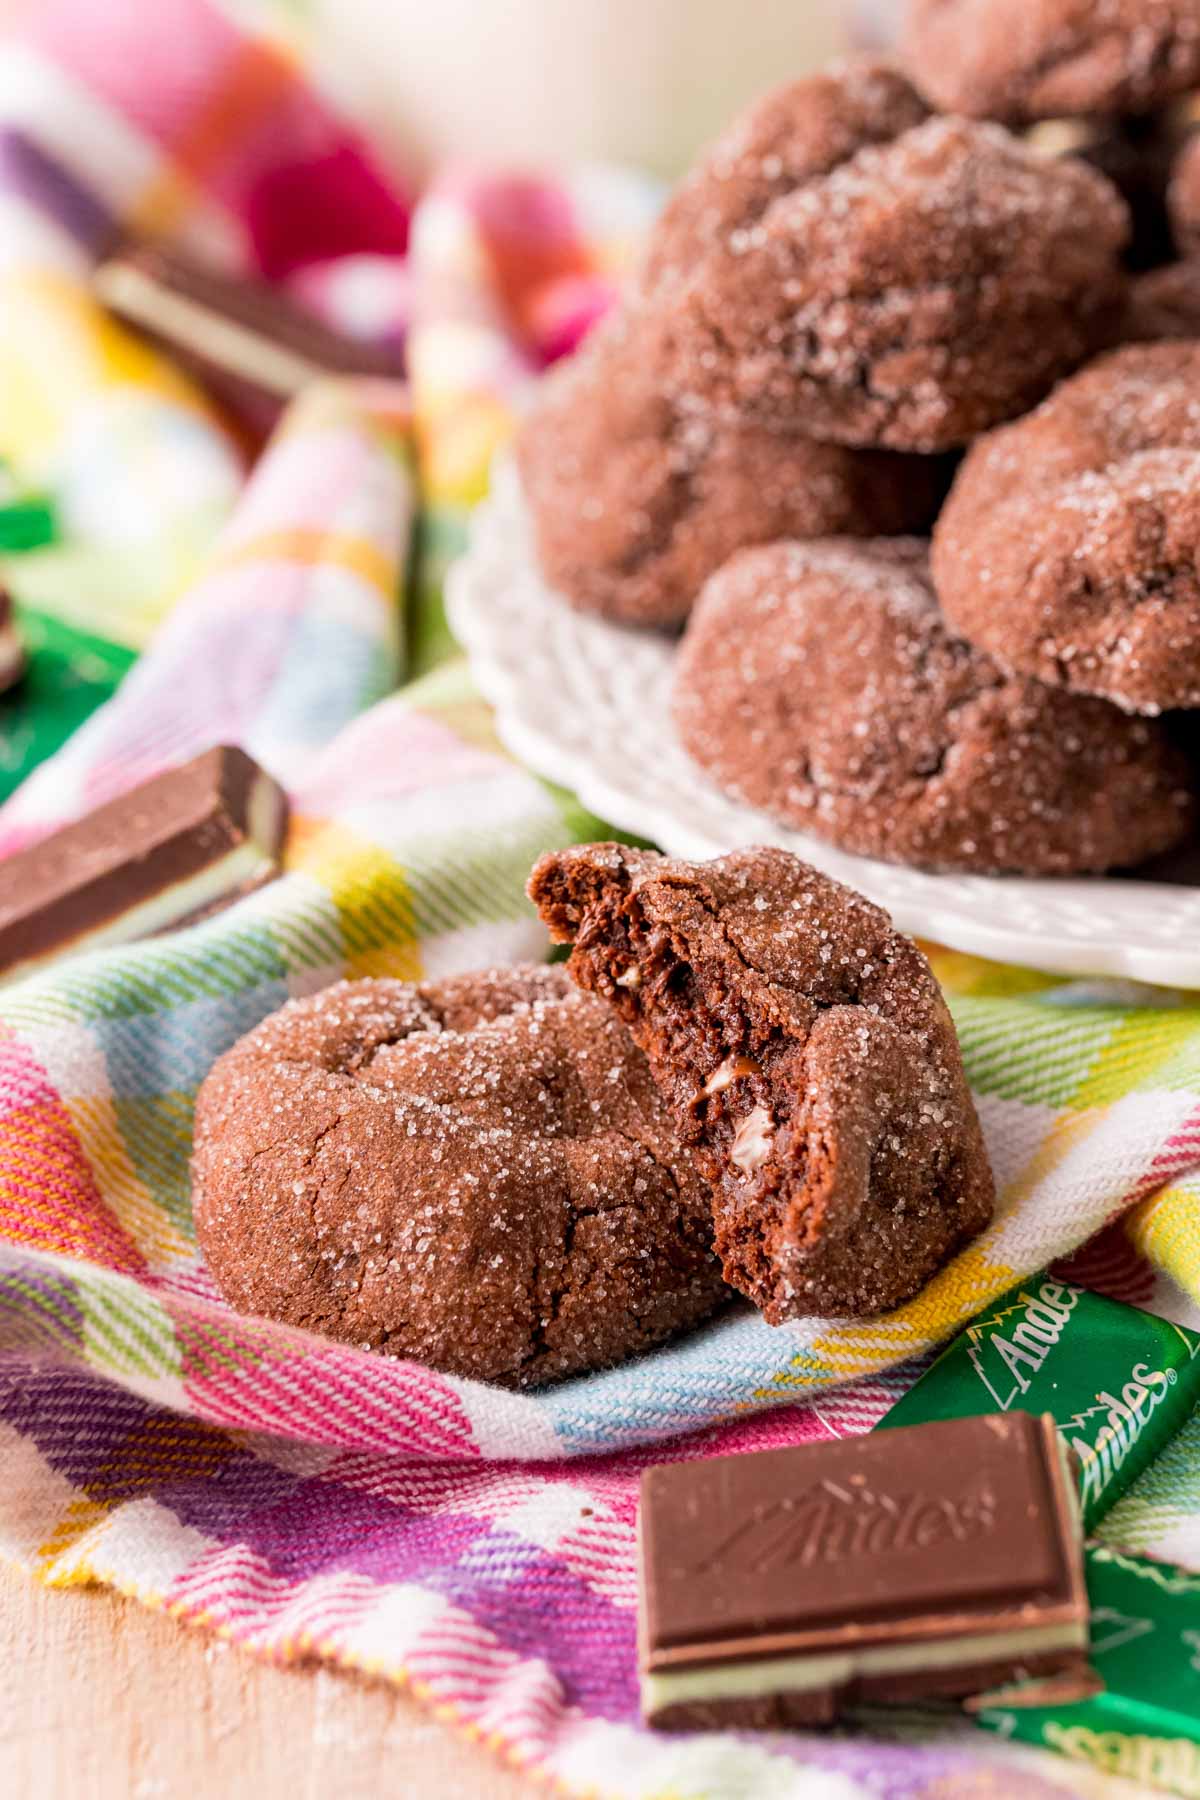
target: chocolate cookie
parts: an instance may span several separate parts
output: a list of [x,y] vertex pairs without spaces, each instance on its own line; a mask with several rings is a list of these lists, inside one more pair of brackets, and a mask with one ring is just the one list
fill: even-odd
[[1200,133],[1192,133],[1175,160],[1167,193],[1167,204],[1176,246],[1182,256],[1193,256],[1200,252]]
[[523,1387],[619,1361],[706,1317],[723,1298],[703,1188],[689,1170],[643,1058],[606,1006],[573,990],[562,970],[524,966],[414,986],[384,979],[344,983],[281,1008],[218,1061],[197,1096],[194,1168],[196,1234],[218,1286],[235,1307],[474,1378]]
[[1158,722],[1132,719],[1106,703],[1005,675],[989,657],[948,633],[933,593],[924,541],[895,539],[870,542],[781,543],[742,552],[711,579],[690,621],[677,662],[673,711],[683,745],[724,790],[792,825],[860,854],[934,869],[1059,875],[1133,864],[1179,843],[1194,816],[1187,765]]
[[667,351],[656,311],[646,307],[626,310],[600,328],[584,349],[549,378],[517,441],[517,459],[532,518],[539,561],[548,581],[577,608],[635,625],[674,627],[685,619],[705,579],[735,550],[779,536],[870,535],[920,529],[932,521],[949,481],[944,466],[936,459],[861,451],[773,433],[753,424],[718,424],[681,413],[662,391]]
[[969,452],[934,531],[932,565],[937,592],[951,627],[994,656],[1000,665],[1058,686],[1106,697],[1128,710],[1150,714],[1200,704],[1200,343],[1132,345],[1095,360],[1027,417],[982,438]]
[[1012,123],[1086,114],[1149,112],[1200,85],[1200,19],[1195,0],[911,0],[902,53],[915,84],[940,110]]
[[605,996],[642,1048],[713,1196],[716,1246],[729,1281],[751,1298],[772,1324],[803,1315],[864,1315],[895,1306],[915,1294],[952,1253],[989,1222],[993,1201],[992,1178],[949,1015],[925,958],[872,903],[777,849],[747,849],[702,865],[611,845],[592,845],[541,858],[528,889],[555,939],[575,943],[568,968],[580,986]]
[[842,166],[866,145],[888,143],[928,119],[930,110],[904,75],[887,61],[863,57],[833,64],[825,70],[770,91],[742,113],[674,189],[651,235],[642,275],[643,287],[654,289],[689,279],[702,255],[724,246],[732,233],[750,229],[775,201]]
[[1200,340],[1200,255],[1148,271],[1131,282],[1127,303],[1120,320],[1119,341],[1123,343]]
[[802,180],[729,228],[698,256],[692,275],[654,290],[666,312],[675,352],[670,383],[682,409],[725,419],[752,418],[777,431],[795,430],[847,444],[927,452],[947,449],[1030,406],[1101,341],[1125,280],[1119,262],[1129,231],[1128,212],[1112,184],[1077,158],[1048,159],[995,125],[936,117]]

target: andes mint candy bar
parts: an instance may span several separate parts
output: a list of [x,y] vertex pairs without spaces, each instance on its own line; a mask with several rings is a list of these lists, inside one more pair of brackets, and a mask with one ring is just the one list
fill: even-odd
[[784,1450],[658,1466],[642,1477],[640,1663],[643,1712],[651,1724],[689,1727],[809,1725],[829,1722],[848,1704],[965,1697],[1022,1680],[1080,1675],[1086,1668],[1087,1622],[1079,1516],[1067,1461],[1051,1420],[1016,1413],[964,1419]]
[[127,942],[191,920],[259,886],[277,873],[287,817],[287,800],[277,783],[240,749],[221,746],[156,777],[0,864],[0,976],[8,980],[57,956]]
[[259,418],[270,417],[311,381],[335,375],[401,377],[404,367],[398,350],[338,334],[266,284],[228,277],[153,246],[140,246],[116,254],[97,268],[93,283],[99,299],[124,322],[149,334],[230,404]]
[[1170,1321],[1042,1275],[1014,1288],[981,1313],[886,1415],[876,1429],[1010,1408],[1050,1413],[1077,1463],[1084,1530],[1090,1530],[1155,1458],[1200,1402],[1200,1335]]

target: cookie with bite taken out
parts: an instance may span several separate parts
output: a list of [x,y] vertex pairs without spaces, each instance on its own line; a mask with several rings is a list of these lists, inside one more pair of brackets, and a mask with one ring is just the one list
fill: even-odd
[[926,959],[877,906],[779,849],[746,849],[704,864],[601,843],[547,855],[533,869],[528,892],[556,940],[573,944],[568,969],[582,988],[605,998],[645,1053],[681,1136],[712,1192],[715,1243],[728,1281],[748,1296],[773,1324],[808,1315],[866,1315],[893,1308],[912,1296],[992,1217],[993,1181],[951,1019]]

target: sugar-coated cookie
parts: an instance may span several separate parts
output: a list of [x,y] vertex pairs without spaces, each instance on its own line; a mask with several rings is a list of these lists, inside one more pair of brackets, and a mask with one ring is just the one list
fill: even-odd
[[713,1194],[716,1247],[726,1275],[774,1323],[806,1315],[875,1313],[910,1298],[992,1216],[993,1182],[951,1019],[926,959],[874,904],[778,849],[746,849],[708,863],[686,863],[610,844],[585,846],[544,857],[533,870],[529,891],[555,939],[574,944],[568,967],[581,987],[604,996],[639,1043]]
[[577,608],[630,624],[673,628],[685,619],[706,578],[738,548],[781,536],[870,535],[919,530],[931,523],[949,482],[943,464],[935,459],[819,443],[798,434],[778,435],[757,424],[708,420],[681,412],[663,392],[669,352],[656,308],[631,306],[603,325],[581,351],[546,380],[517,440],[517,458],[541,567],[549,583]]
[[[753,188],[747,209],[730,224],[722,165],[703,164],[693,184],[710,183],[720,200],[718,226],[696,227],[698,250],[674,259],[681,272],[652,290],[668,321],[674,360],[669,383],[680,409],[727,421],[752,419],[771,428],[858,446],[925,452],[945,450],[1026,409],[1104,340],[1109,317],[1123,290],[1121,258],[1129,233],[1129,212],[1113,185],[1078,157],[1046,158],[997,125],[934,117],[801,173],[781,192]],[[706,217],[693,189],[689,209]],[[852,64],[842,80],[862,79]]]
[[714,1259],[705,1191],[683,1156],[643,1057],[607,1006],[575,990],[561,969],[517,967],[415,985],[382,979],[344,983],[281,1008],[220,1059],[198,1093],[193,1169],[197,1236],[217,1285],[234,1306],[465,1376],[521,1387],[617,1362],[704,1318],[727,1296]]
[[980,439],[969,451],[934,530],[932,564],[935,585],[950,626],[1008,668],[1054,685],[1108,698],[1130,711],[1148,713],[1200,704],[1200,342],[1133,344],[1098,359],[1062,385],[1033,413]]
[[940,110],[1013,122],[1102,113],[1148,113],[1174,97],[1200,86],[1200,13],[1195,0],[911,0],[903,48],[906,67],[920,89]]
[[711,579],[690,621],[676,666],[672,712],[688,752],[725,791],[793,826],[860,854],[938,870],[1064,875],[1132,865],[1178,844],[1195,818],[1190,770],[1160,722],[1129,717],[1108,703],[1003,673],[991,659],[948,631],[933,593],[924,541],[896,539],[866,542],[783,543],[742,552]]

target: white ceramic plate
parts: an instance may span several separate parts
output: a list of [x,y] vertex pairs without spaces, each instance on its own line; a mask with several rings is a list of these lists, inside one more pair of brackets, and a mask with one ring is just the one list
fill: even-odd
[[479,687],[495,708],[498,731],[510,750],[538,773],[576,791],[583,803],[620,829],[652,839],[671,854],[706,858],[749,843],[777,843],[866,894],[889,911],[897,927],[962,951],[1064,974],[1122,976],[1172,986],[1200,986],[1200,852],[1157,866],[1154,878],[1033,879],[929,874],[845,853],[725,798],[685,755],[672,730],[668,705],[672,656],[670,641],[575,612],[546,587],[537,571],[515,471],[502,464],[489,500],[475,514],[469,550],[450,573],[447,596],[451,627],[467,652]]

